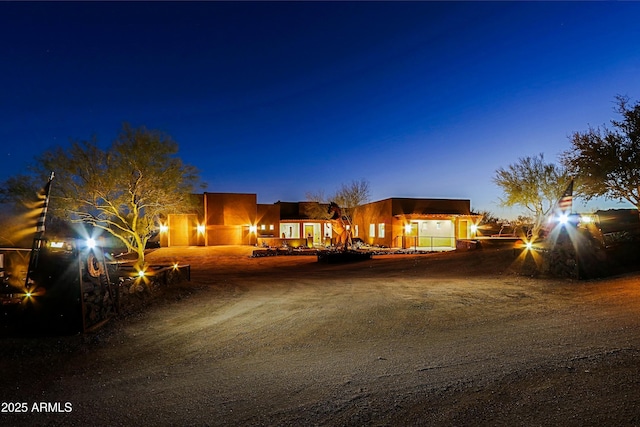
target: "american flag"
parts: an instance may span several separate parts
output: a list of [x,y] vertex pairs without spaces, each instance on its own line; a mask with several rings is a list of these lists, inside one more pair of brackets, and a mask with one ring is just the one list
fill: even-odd
[[32,249],[29,258],[29,263],[26,276],[25,277],[25,289],[29,290],[31,286],[32,272],[37,268],[39,256],[39,252],[41,247],[45,230],[45,223],[49,199],[51,184],[55,174],[52,171],[50,177],[44,188],[39,191],[38,196],[39,200],[42,201],[42,209],[39,215],[36,226],[36,233],[34,237]]
[[573,180],[572,179],[563,194],[558,201],[556,210],[564,212],[571,211],[572,207]]
[[45,223],[46,217],[49,201],[49,195],[50,191],[51,183],[54,177],[53,171],[47,183],[42,190],[38,194],[39,199],[42,200],[42,209],[37,221],[36,228],[36,233],[39,233],[40,235],[44,234],[45,230]]

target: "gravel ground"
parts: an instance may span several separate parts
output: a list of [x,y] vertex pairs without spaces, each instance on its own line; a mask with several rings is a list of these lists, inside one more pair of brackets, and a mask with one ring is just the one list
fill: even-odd
[[[2,338],[1,353],[0,425],[186,426],[309,425],[439,425],[446,426],[475,425],[640,425],[640,273],[590,281],[543,279],[522,275],[518,258],[509,250],[482,250],[463,253],[376,256],[371,260],[348,264],[323,264],[307,256],[250,258],[251,247],[159,249],[148,255],[153,264],[179,260],[192,266],[192,281],[158,291],[143,310],[114,320],[95,333],[68,337]],[[25,412],[15,413],[16,408],[27,406]]]

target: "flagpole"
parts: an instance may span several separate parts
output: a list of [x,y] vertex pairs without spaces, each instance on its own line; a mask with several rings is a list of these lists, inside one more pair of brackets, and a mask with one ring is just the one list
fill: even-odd
[[32,245],[32,249],[30,253],[29,263],[25,280],[25,289],[29,290],[29,282],[32,273],[38,265],[39,255],[45,231],[45,224],[49,201],[49,198],[52,180],[54,179],[54,173],[52,170],[48,181],[44,188],[44,200],[41,212],[36,225],[36,230]]

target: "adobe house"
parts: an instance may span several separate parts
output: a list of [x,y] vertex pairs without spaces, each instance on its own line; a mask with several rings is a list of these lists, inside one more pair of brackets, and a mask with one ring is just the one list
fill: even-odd
[[227,193],[203,193],[197,202],[201,205],[201,214],[169,214],[166,224],[161,224],[160,245],[164,247],[179,246],[249,245],[255,245],[255,226],[258,215],[257,195],[253,194]]
[[[161,229],[161,246],[261,245],[270,246],[327,246],[333,236],[331,223],[328,219],[327,206],[316,202],[277,202],[273,204],[258,204],[256,194],[227,193],[205,193],[201,196],[202,214],[190,214],[170,215]],[[412,248],[426,250],[455,250],[458,240],[475,238],[474,225],[480,218],[470,213],[470,200],[449,199],[390,198],[360,206],[352,214],[352,235],[369,244],[397,248]]]
[[359,237],[369,244],[397,248],[413,248],[427,250],[445,250],[456,249],[457,240],[475,238],[475,224],[481,220],[479,216],[470,214],[470,200],[456,199],[391,198],[370,203],[357,208],[353,215],[354,237]]

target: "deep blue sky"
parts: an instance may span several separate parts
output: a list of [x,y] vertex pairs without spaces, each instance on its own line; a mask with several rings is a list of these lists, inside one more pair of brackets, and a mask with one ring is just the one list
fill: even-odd
[[364,178],[370,182],[373,200],[394,197],[470,198],[473,208],[510,216],[519,213],[498,208],[499,189],[492,181],[496,169],[514,163],[520,157],[543,153],[550,162],[569,147],[568,135],[614,119],[614,98],[618,93],[640,100],[640,3],[391,2],[233,3],[202,2],[0,3],[0,138],[2,142],[0,180],[20,172],[41,150],[94,136],[107,146],[125,123],[165,131],[179,143],[182,160],[199,168],[210,192],[257,192],[259,203],[305,200],[305,193],[323,190],[328,196],[341,184]]

